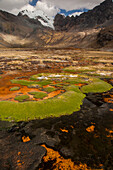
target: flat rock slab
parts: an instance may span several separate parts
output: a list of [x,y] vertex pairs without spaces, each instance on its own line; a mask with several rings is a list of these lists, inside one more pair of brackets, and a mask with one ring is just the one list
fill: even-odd
[[0,136],[0,167],[4,170],[8,169],[7,170],[11,168],[13,170],[19,169],[24,170],[29,170],[38,168],[39,164],[40,164],[43,157],[46,153],[46,149],[44,147],[37,145],[31,141],[24,143],[20,141],[17,140],[16,136],[8,134],[10,135],[8,136]]

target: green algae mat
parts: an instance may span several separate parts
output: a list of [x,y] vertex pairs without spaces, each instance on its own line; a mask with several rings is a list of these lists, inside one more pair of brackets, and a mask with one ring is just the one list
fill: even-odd
[[[32,76],[29,81],[23,80],[12,80],[10,81],[14,84],[20,84],[26,86],[34,84],[42,85],[46,85],[50,84],[55,86],[55,84],[52,84],[52,81],[56,82],[56,85],[60,83],[60,87],[66,91],[55,97],[49,99],[36,101],[28,101],[22,102],[24,100],[20,96],[16,98],[21,102],[17,102],[19,103],[8,101],[1,101],[0,104],[0,116],[1,120],[12,121],[12,120],[16,122],[21,121],[26,121],[36,119],[41,119],[49,117],[58,117],[62,115],[67,115],[71,114],[75,111],[76,111],[80,110],[80,106],[81,106],[86,93],[93,92],[104,92],[109,90],[113,87],[111,85],[97,78],[81,77],[77,77],[76,75],[64,74],[66,75],[60,74],[47,74],[43,73],[45,74],[36,75]],[[78,82],[82,83],[86,83],[87,84],[81,87],[73,85]],[[34,91],[32,95],[40,95]],[[48,89],[51,91],[55,90],[55,88],[50,88],[52,89]],[[40,79],[42,80],[37,80]],[[33,80],[35,81],[30,81]],[[23,96],[26,97],[28,96]]]

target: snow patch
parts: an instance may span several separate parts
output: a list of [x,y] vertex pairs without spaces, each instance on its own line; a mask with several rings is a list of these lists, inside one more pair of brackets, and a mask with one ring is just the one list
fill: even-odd
[[[49,27],[53,29],[54,29],[54,24],[53,26],[54,20],[54,18],[53,17],[49,17],[41,10],[26,10],[28,9],[24,10],[20,12],[22,15],[26,15],[30,18],[37,19],[40,21],[43,26]],[[38,18],[39,17],[41,18]]]

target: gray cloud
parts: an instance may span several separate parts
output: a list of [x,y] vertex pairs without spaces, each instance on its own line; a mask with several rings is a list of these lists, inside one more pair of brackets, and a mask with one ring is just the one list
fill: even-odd
[[40,2],[44,2],[50,5],[57,6],[59,8],[66,9],[67,11],[70,10],[83,8],[87,8],[90,9],[94,7],[104,1],[102,0],[40,0]]
[[19,8],[18,9],[25,5],[29,3],[29,0],[0,0],[0,9],[9,11],[15,8]]
[[[39,0],[36,5],[35,9],[40,9],[42,10],[50,16],[52,16],[56,15],[57,12],[59,12],[59,8],[64,9],[68,11],[70,10],[84,8],[91,9],[97,5],[98,5],[102,2],[104,1],[102,0]],[[29,1],[33,1],[31,0],[0,0],[0,8],[2,9],[13,13],[16,14],[23,9],[26,9],[31,7],[28,5]]]

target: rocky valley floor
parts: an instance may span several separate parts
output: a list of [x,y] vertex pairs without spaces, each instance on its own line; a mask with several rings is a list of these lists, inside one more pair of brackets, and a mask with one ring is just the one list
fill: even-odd
[[109,170],[113,170],[113,87],[113,52],[91,51],[71,48],[65,49],[3,49],[1,47],[0,52],[0,119],[0,169],[5,170],[22,170],[32,170],[57,170],[61,169],[66,170],[85,170],[89,169],[94,170],[102,169]]

